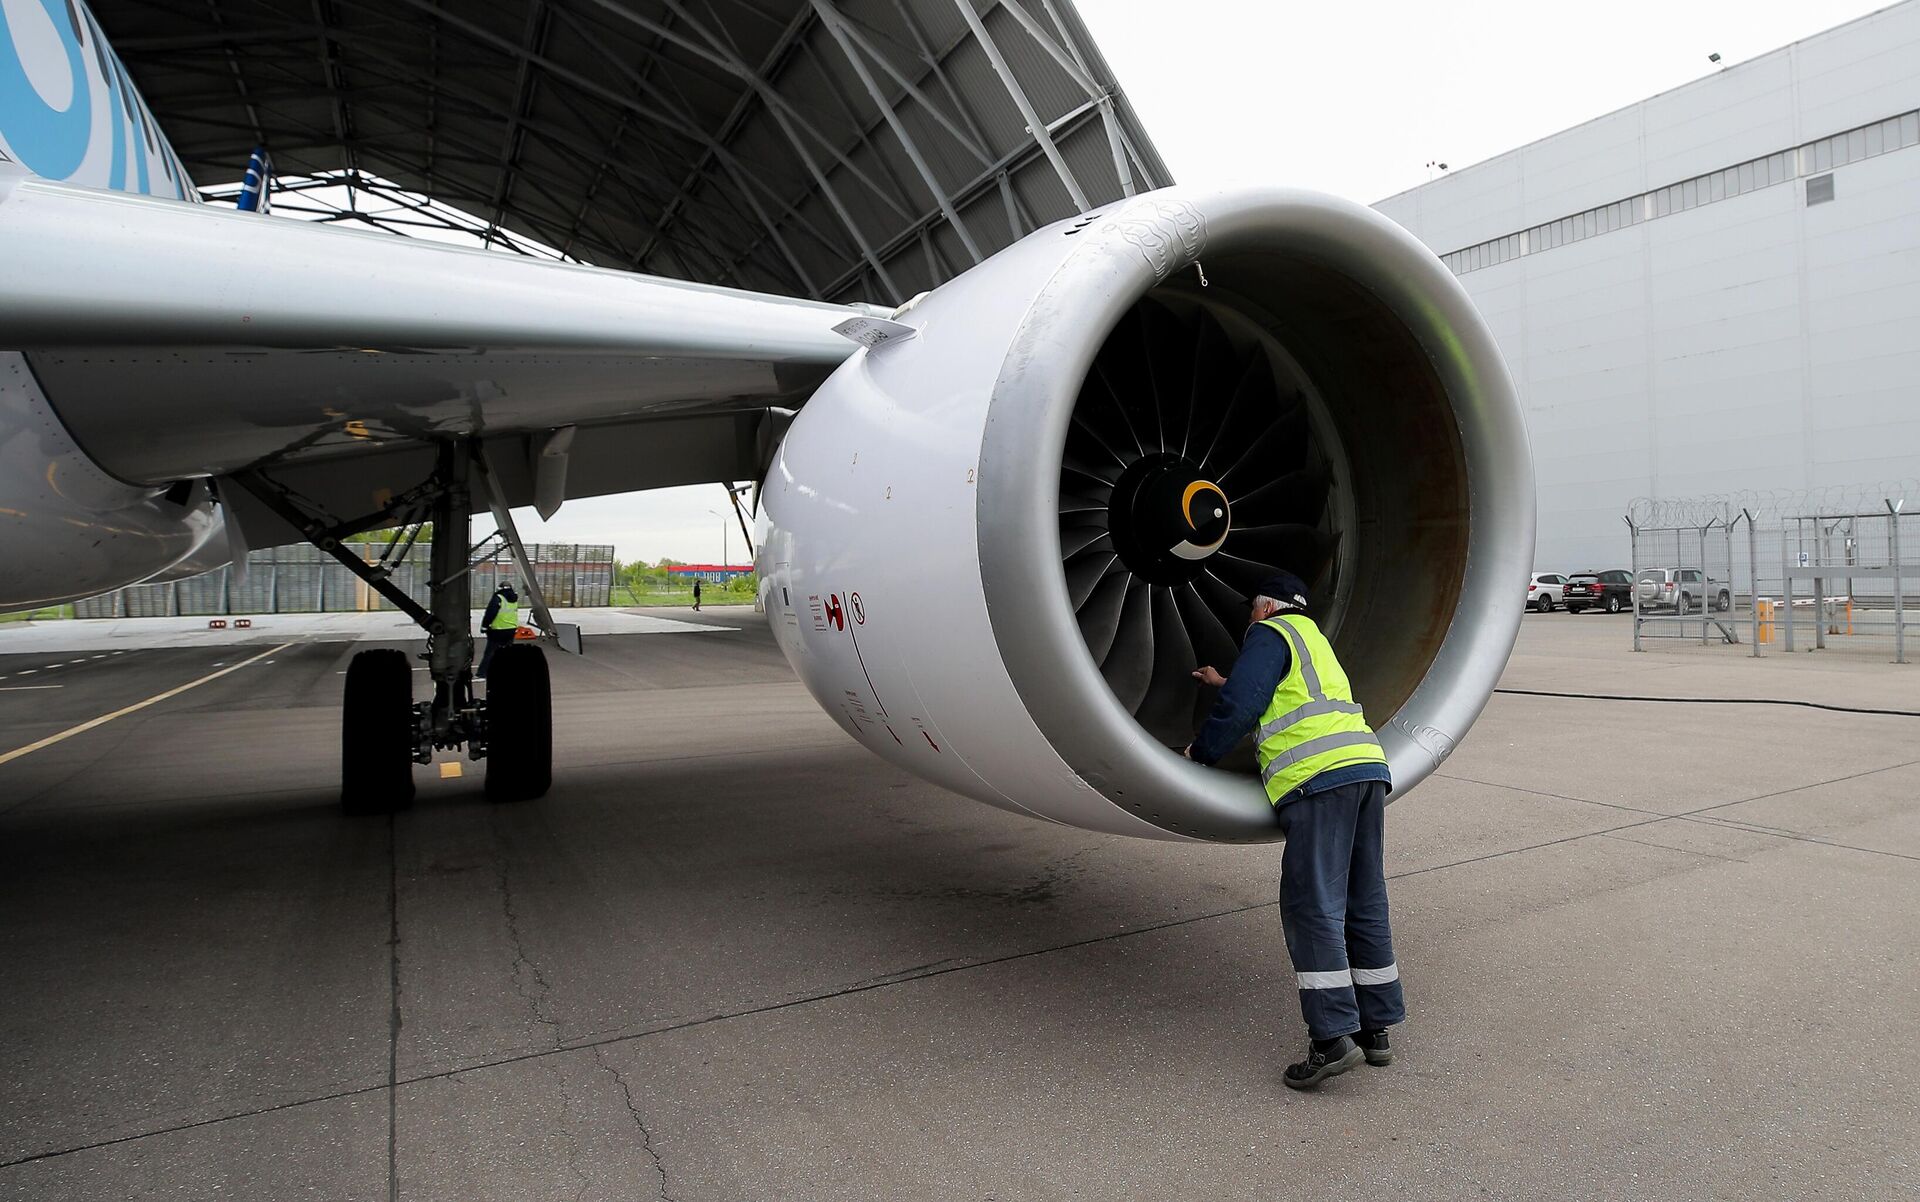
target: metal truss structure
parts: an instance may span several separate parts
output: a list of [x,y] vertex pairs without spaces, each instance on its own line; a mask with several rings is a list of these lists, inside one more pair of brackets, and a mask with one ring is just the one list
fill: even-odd
[[898,301],[939,284],[1042,224],[1172,180],[1069,0],[226,0],[95,0],[95,12],[190,171],[203,180],[238,180],[254,144],[268,145],[280,176],[275,206],[406,233],[462,231],[509,250],[769,292],[836,300]]

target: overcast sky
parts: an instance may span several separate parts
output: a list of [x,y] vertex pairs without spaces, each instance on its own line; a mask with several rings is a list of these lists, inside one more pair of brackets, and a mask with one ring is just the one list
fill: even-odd
[[[1856,0],[1616,0],[1601,5],[1540,0],[1393,0],[1373,3],[1294,0],[1077,0],[1078,7],[1174,176],[1183,184],[1277,182],[1324,189],[1368,204],[1428,180],[1431,160],[1463,167],[1721,69],[1707,61],[1715,51],[1727,67],[1886,5]],[[713,561],[721,554],[724,490],[719,484],[570,502],[551,524],[516,515],[530,541],[613,542],[621,559]],[[730,525],[727,549],[739,560],[740,530]]]

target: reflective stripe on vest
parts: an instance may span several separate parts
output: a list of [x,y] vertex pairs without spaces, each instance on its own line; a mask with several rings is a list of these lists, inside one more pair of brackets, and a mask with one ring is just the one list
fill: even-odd
[[515,630],[519,624],[518,619],[519,607],[517,602],[510,602],[502,598],[499,609],[489,626],[490,630]]
[[1300,614],[1282,614],[1262,622],[1287,640],[1292,662],[1262,716],[1256,737],[1256,754],[1269,800],[1276,803],[1320,773],[1364,763],[1386,763],[1384,752],[1351,694],[1350,682],[1317,624]]

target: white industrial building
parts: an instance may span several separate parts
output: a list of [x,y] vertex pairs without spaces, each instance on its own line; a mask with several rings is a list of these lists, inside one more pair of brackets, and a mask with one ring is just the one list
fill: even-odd
[[1920,0],[1909,0],[1384,200],[1376,206],[1438,251],[1470,291],[1496,334],[1527,408],[1539,480],[1538,566],[1558,571],[1625,566],[1629,544],[1622,517],[1633,498],[1863,486],[1920,476]]

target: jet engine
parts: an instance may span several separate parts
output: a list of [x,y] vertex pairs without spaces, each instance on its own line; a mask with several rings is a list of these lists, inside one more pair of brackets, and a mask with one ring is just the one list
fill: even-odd
[[1246,745],[1218,769],[1189,763],[1181,754],[1215,698],[1190,675],[1202,663],[1230,673],[1256,585],[1280,567],[1309,581],[1314,608],[1389,756],[1397,796],[1424,779],[1452,750],[1485,705],[1516,638],[1534,540],[1534,479],[1520,405],[1493,339],[1455,278],[1423,245],[1383,216],[1339,199],[1297,190],[1167,191],[1145,194],[1039,231],[901,310],[828,380],[793,421],[762,488],[771,528],[761,552],[762,599],[780,645],[815,698],[852,735],[891,761],[940,785],[998,806],[1087,829],[1169,839],[1261,841],[1280,837]]

